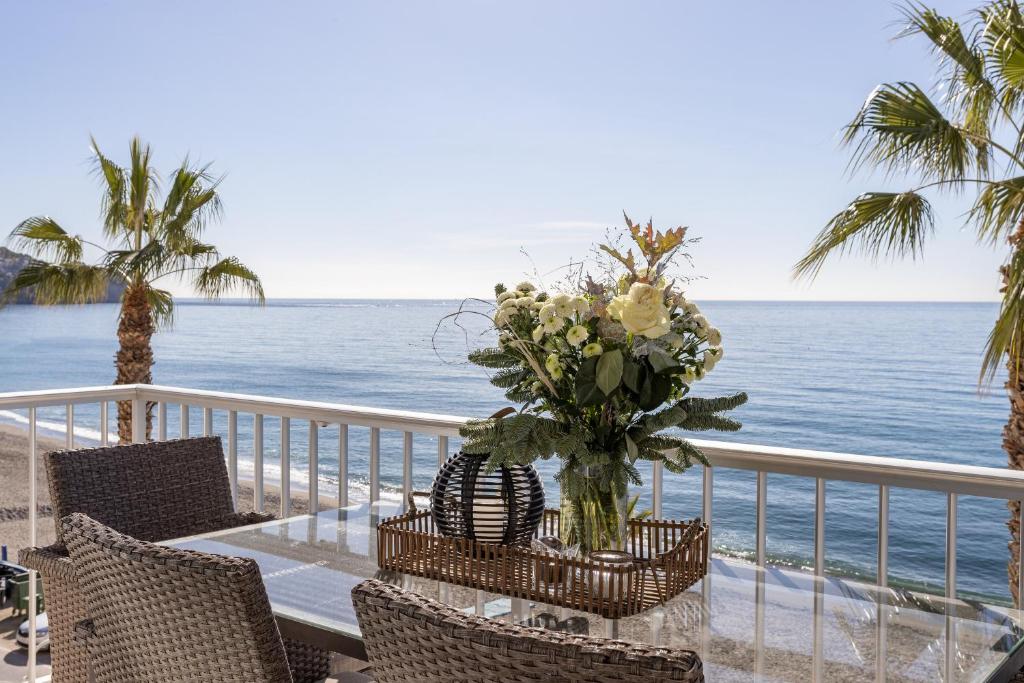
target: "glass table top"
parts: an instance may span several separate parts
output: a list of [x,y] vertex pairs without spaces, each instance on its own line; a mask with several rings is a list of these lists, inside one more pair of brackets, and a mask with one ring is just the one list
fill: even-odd
[[614,623],[592,615],[420,578],[382,572],[377,568],[376,524],[382,519],[402,512],[398,502],[382,502],[371,506],[366,504],[172,541],[168,545],[224,555],[251,557],[258,562],[275,614],[342,637],[359,639],[359,632],[349,591],[366,578],[378,578],[470,612],[505,621],[653,644],[662,647],[694,650],[701,655],[708,681],[921,681],[978,682],[990,680],[1024,640],[1018,611],[965,600],[956,600],[828,577],[821,580],[802,572],[773,568],[761,569],[736,561],[713,558],[710,575],[664,605]]

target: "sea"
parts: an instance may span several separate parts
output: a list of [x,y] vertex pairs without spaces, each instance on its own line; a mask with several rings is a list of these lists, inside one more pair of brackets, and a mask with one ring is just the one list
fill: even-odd
[[[750,402],[733,413],[744,424],[740,433],[701,433],[700,438],[995,467],[1006,466],[999,439],[1008,411],[1001,374],[988,386],[978,384],[982,348],[998,307],[993,303],[848,303],[707,301],[700,307],[724,335],[725,356],[714,372],[695,386],[695,395],[710,396],[745,390]],[[270,300],[266,306],[179,300],[173,325],[154,336],[155,384],[466,416],[485,416],[506,405],[501,391],[489,385],[485,370],[465,363],[466,352],[490,341],[478,315],[449,318],[461,302],[430,300]],[[113,304],[69,307],[13,306],[0,310],[0,392],[102,385],[112,383],[118,309]],[[890,583],[941,593],[944,579],[945,496],[940,493],[893,488],[890,505]],[[957,577],[960,595],[999,603],[1008,602],[1006,501],[964,496],[959,501]],[[877,486],[829,481],[826,492],[826,564],[829,574],[873,579],[877,538]],[[813,563],[814,478],[769,474],[767,498],[767,552],[771,563],[804,569]],[[755,547],[755,473],[721,468],[715,474],[713,541],[717,554],[750,559]],[[664,514],[672,519],[699,516],[701,508],[700,468],[679,475],[665,474]],[[386,495],[398,496],[402,473],[402,433],[382,433],[381,480]],[[368,430],[351,428],[349,494],[356,499],[367,494]],[[320,429],[320,491],[337,491],[337,427]],[[414,439],[414,486],[427,490],[437,467],[436,441],[424,435]],[[294,490],[301,490],[307,468],[308,424],[293,422],[290,432]],[[93,405],[75,408],[75,442],[84,446],[99,441],[99,409]],[[266,480],[278,478],[280,423],[266,420]],[[252,416],[239,416],[240,471],[252,476]],[[65,433],[64,408],[40,410],[40,431],[53,437]],[[550,502],[558,501],[553,462],[539,462]],[[25,424],[24,412],[0,412],[2,423]],[[202,413],[194,408],[189,418],[192,435],[201,431]],[[177,405],[169,409],[169,434],[179,434]],[[226,435],[226,415],[216,412],[213,430]]]

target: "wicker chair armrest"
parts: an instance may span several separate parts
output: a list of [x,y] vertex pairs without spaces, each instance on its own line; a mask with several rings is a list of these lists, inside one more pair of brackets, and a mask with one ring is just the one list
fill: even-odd
[[223,528],[231,528],[272,521],[276,518],[273,514],[257,512],[237,512],[229,515],[225,518]]
[[19,563],[31,569],[38,571],[44,578],[49,576],[72,581],[75,577],[74,565],[64,545],[55,544],[49,546],[24,548],[19,553]]

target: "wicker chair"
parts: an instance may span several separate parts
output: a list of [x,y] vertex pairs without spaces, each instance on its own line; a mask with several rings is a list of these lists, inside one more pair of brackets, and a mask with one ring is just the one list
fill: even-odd
[[88,650],[93,678],[99,683],[175,683],[186,680],[207,681],[211,683],[288,683],[296,679],[273,615],[257,563],[249,558],[234,558],[165,547],[133,539],[78,513],[63,518],[63,532],[88,608],[89,618],[76,624],[75,637]]
[[381,683],[411,683],[494,680],[506,683],[534,681],[577,683],[654,683],[662,681],[683,681],[694,683],[703,681],[702,663],[697,653],[509,625],[485,618],[467,615],[460,611],[376,580],[367,580],[353,588],[353,601],[375,680]]
[[[45,586],[51,642],[52,680],[56,683],[87,683],[87,654],[74,637],[75,624],[86,618],[85,601],[79,590],[74,565],[67,552],[60,518],[78,511],[135,538],[153,542],[270,520],[270,515],[234,512],[222,446],[217,436],[152,443],[48,453],[44,459],[56,525],[57,540],[52,546],[21,550],[20,563],[40,572]],[[327,674],[330,656],[322,650],[290,640],[286,642],[292,664],[305,666],[305,673],[297,680],[317,680]]]

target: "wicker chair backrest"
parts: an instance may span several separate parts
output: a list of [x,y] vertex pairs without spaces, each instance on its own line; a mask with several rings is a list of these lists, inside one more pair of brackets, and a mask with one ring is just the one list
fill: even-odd
[[80,513],[64,518],[63,531],[89,611],[90,657],[96,680],[105,683],[140,681],[163,683],[196,680],[224,683],[230,682],[279,683],[292,681],[285,649],[275,622],[257,564],[253,559],[227,557],[164,547],[130,538]]
[[79,512],[132,537],[147,541],[158,541],[215,530],[233,510],[227,470],[219,437],[202,437],[169,441],[47,453],[44,459],[55,518],[58,544],[64,543],[60,520],[70,514]]
[[428,681],[499,681],[506,683],[525,681],[548,681],[600,683],[682,681],[697,683],[703,681],[702,662],[696,653],[510,625],[465,613],[421,596],[375,580],[368,580],[356,586],[351,594],[376,683],[420,683]]

